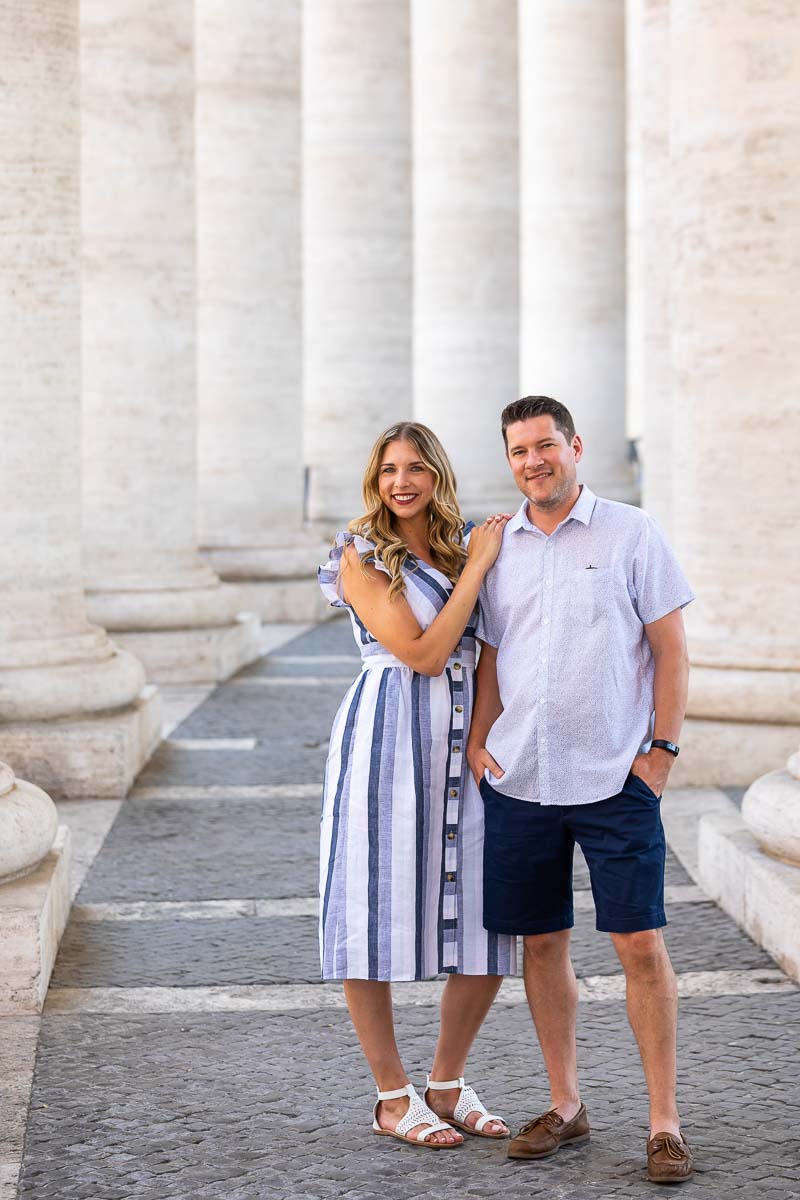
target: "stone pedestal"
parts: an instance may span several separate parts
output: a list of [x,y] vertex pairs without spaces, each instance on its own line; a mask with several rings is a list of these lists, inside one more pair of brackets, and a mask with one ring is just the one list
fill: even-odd
[[699,861],[703,885],[717,902],[758,942],[766,948],[792,977],[800,982],[800,752],[791,756],[785,769],[770,772],[752,784],[745,796],[741,815],[732,813],[724,817],[705,818],[700,822]]
[[627,423],[629,436],[637,440],[641,472],[642,505],[670,533],[671,522],[673,409],[669,325],[670,253],[669,49],[669,0],[628,0],[626,10],[627,140],[627,280],[626,303],[627,325],[626,350]]
[[615,500],[635,501],[636,487],[627,452],[625,412],[625,123],[624,0],[539,0],[519,5],[520,119],[520,394],[549,394],[567,405],[586,444],[579,477],[599,494]]
[[671,107],[673,271],[671,301],[675,412],[673,542],[698,598],[687,611],[690,657],[701,687],[693,679],[686,738],[693,738],[695,722],[713,733],[714,757],[707,755],[699,736],[697,754],[687,758],[695,784],[707,783],[723,763],[730,781],[753,782],[752,764],[783,748],[770,767],[800,741],[800,640],[796,613],[800,579],[797,531],[800,526],[800,419],[796,390],[800,351],[794,306],[786,301],[800,289],[797,231],[800,226],[800,28],[791,8],[721,0],[713,5],[671,0]]
[[515,0],[464,0],[457,6],[412,0],[414,151],[414,416],[438,434],[455,468],[461,509],[467,517],[482,521],[488,513],[518,506],[519,498],[505,459],[499,418],[504,405],[518,398],[518,272],[517,5]]
[[84,530],[87,603],[90,616],[114,632],[121,645],[136,645],[152,678],[174,682],[196,677],[197,635],[217,648],[207,659],[228,672],[259,656],[256,620],[240,621],[241,599],[198,556],[195,523],[197,451],[196,397],[193,5],[186,0],[170,0],[146,12],[133,0],[123,0],[110,9],[98,0],[88,0],[81,7],[84,438]]
[[[81,578],[81,471],[79,207],[80,150],[78,6],[65,0],[50,0],[32,6],[7,5],[0,9],[0,68],[6,100],[15,115],[4,142],[6,186],[0,191],[0,428],[2,503],[0,507],[0,755],[18,772],[57,794],[96,794],[99,781],[111,773],[131,781],[152,750],[144,713],[158,705],[157,698],[140,699],[145,677],[141,664],[113,645],[103,630],[87,621]],[[62,736],[66,725],[83,730],[91,720],[102,720],[106,733],[101,753],[93,758],[78,737],[68,741]]]
[[362,512],[361,481],[371,447],[388,424],[412,417],[411,132],[408,4],[390,0],[316,0],[303,6],[304,372],[304,453],[308,476],[308,517],[322,527],[339,529]]
[[61,825],[51,849],[37,868],[14,882],[0,883],[0,957],[3,967],[0,977],[0,1015],[42,1012],[50,977],[70,909],[70,845],[68,828]]

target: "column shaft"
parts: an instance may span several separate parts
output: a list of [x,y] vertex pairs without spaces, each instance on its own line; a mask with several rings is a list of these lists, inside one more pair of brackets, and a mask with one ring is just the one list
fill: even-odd
[[624,0],[572,0],[542,0],[520,4],[521,314],[521,393],[548,394],[568,405],[587,447],[580,476],[594,489],[612,499],[634,501],[636,492],[627,458],[625,419],[625,220]]
[[511,0],[463,0],[455,18],[452,6],[413,0],[414,123],[414,414],[439,435],[455,466],[462,509],[476,519],[514,502],[516,494],[504,456],[500,425],[501,408],[518,397],[518,191],[516,3]]
[[156,9],[125,0],[110,9],[99,0],[86,0],[81,9],[83,114],[84,508],[89,611],[142,656],[152,678],[175,680],[222,677],[258,653],[256,623],[235,621],[240,602],[235,589],[225,586],[196,553],[196,488],[195,249],[193,7],[191,0],[167,0]]
[[671,298],[675,418],[674,528],[676,547],[699,598],[687,611],[693,673],[689,712],[699,727],[697,749],[711,776],[726,771],[747,783],[792,753],[800,733],[800,639],[796,614],[800,580],[797,531],[800,526],[800,414],[795,387],[800,368],[795,297],[800,291],[797,232],[800,227],[800,21],[797,4],[766,6],[756,2],[672,0],[671,95],[673,274]]
[[392,422],[412,416],[411,344],[411,189],[409,16],[407,0],[318,0],[304,6],[304,424],[305,461],[309,472],[308,516],[324,526],[339,526],[361,512],[361,480],[369,451],[379,433]]

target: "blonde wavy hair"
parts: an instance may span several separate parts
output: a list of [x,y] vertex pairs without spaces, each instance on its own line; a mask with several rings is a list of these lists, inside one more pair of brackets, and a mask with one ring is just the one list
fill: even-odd
[[[447,454],[435,434],[424,425],[413,422],[398,422],[384,431],[373,446],[362,483],[362,493],[365,509],[364,515],[349,523],[348,530],[370,540],[375,544],[375,553],[390,572],[389,599],[405,590],[402,571],[408,559],[414,557],[395,526],[394,515],[381,499],[378,482],[385,449],[391,442],[401,440],[411,443],[425,466],[433,473],[435,484],[428,512],[428,539],[435,559],[451,582],[457,581],[468,556],[462,542],[465,523],[461,515],[456,496],[456,479]],[[368,551],[361,555],[362,568],[366,571],[366,561],[373,555]]]

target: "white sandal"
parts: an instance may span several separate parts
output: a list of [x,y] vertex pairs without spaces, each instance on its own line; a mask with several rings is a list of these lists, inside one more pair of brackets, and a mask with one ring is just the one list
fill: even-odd
[[[443,1142],[430,1142],[426,1140],[432,1133],[453,1129],[451,1125],[439,1119],[438,1115],[420,1098],[413,1085],[409,1083],[404,1088],[382,1092],[378,1090],[373,1112],[373,1130],[376,1135],[393,1137],[402,1141],[432,1149],[442,1149],[453,1148],[463,1145],[463,1141]],[[399,1098],[406,1095],[410,1100],[407,1112],[400,1120],[394,1130],[385,1129],[378,1123],[377,1116],[378,1107],[381,1101]],[[426,1125],[413,1137],[407,1136],[409,1130],[418,1125]]]
[[[506,1124],[503,1118],[489,1113],[471,1086],[466,1084],[463,1077],[449,1081],[433,1081],[428,1075],[425,1093],[429,1090],[445,1090],[461,1088],[453,1117],[447,1118],[452,1126],[474,1136],[498,1140],[509,1137],[510,1133],[508,1126],[505,1132],[500,1133],[484,1132],[486,1125],[494,1120]],[[476,1111],[482,1114],[473,1126],[466,1123],[469,1114]]]

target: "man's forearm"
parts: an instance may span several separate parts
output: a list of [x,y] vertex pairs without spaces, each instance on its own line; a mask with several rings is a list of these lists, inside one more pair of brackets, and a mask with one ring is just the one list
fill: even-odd
[[689,665],[687,655],[673,652],[654,655],[654,706],[655,710],[654,737],[678,744],[687,704]]
[[480,748],[485,746],[489,731],[503,710],[499,692],[496,670],[496,651],[490,648],[483,648],[476,672],[476,691],[468,738],[468,748]]

